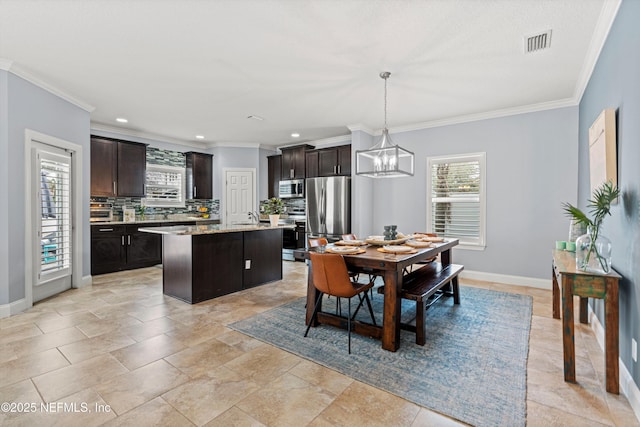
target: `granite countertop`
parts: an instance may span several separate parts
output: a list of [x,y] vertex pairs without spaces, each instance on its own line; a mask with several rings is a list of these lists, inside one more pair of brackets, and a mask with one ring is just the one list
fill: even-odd
[[274,227],[268,224],[259,223],[257,224],[221,224],[199,225],[182,225],[162,227],[139,228],[138,231],[160,234],[173,235],[196,235],[222,233],[236,232],[253,231],[270,229],[289,228],[293,228],[296,226],[292,224],[279,225]]
[[175,214],[176,215],[169,215],[166,217],[163,215],[148,215],[143,218],[136,216],[136,220],[132,222],[125,222],[120,218],[105,222],[92,222],[91,225],[98,225],[102,226],[107,225],[140,224],[152,223],[157,224],[177,222],[204,222],[219,221],[219,216],[212,216],[209,218],[204,218],[195,216],[191,216]]

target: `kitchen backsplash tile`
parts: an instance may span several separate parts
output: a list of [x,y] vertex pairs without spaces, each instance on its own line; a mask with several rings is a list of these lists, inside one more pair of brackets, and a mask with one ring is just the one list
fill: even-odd
[[[186,200],[184,208],[164,207],[145,207],[145,214],[153,215],[160,214],[167,214],[196,213],[199,207],[207,207],[212,216],[219,215],[220,202],[217,198],[212,200]],[[169,150],[165,150],[152,147],[147,147],[146,154],[148,164],[153,164],[186,168],[186,158],[184,153]],[[95,197],[90,199],[93,202],[97,202],[110,203],[113,207],[113,211],[114,215],[121,216],[123,207],[133,207],[138,214],[142,199],[133,197]]]

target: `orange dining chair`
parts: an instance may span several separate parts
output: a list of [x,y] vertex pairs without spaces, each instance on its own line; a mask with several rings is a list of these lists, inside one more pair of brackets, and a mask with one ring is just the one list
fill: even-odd
[[322,246],[326,246],[328,243],[327,239],[323,237],[319,237],[317,238],[309,238],[308,241],[308,246],[309,248],[313,248]]
[[[370,300],[366,291],[373,287],[373,281],[366,284],[351,281],[343,256],[337,254],[310,252],[313,286],[319,291],[314,308],[312,317],[303,337],[307,337],[311,326],[316,319],[321,300],[324,294],[348,299],[348,315],[347,319],[348,331],[348,352],[351,353],[351,322],[355,317],[365,301],[366,303],[374,325],[376,325],[375,318]],[[353,315],[351,313],[351,298],[357,295],[360,300]]]

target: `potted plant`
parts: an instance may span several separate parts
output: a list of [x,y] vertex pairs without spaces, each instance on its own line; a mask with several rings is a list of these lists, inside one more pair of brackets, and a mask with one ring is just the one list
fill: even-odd
[[604,183],[594,191],[592,199],[588,200],[588,206],[593,217],[591,220],[586,214],[576,207],[568,203],[563,204],[565,213],[575,221],[587,227],[587,233],[579,237],[576,241],[576,268],[585,271],[593,271],[605,273],[609,272],[611,268],[611,243],[607,237],[600,235],[600,227],[605,216],[610,215],[611,204],[618,198],[620,191],[612,182],[609,181]]
[[284,202],[279,198],[274,197],[267,200],[266,204],[264,205],[264,209],[265,213],[269,215],[271,226],[278,226],[279,217],[284,211]]

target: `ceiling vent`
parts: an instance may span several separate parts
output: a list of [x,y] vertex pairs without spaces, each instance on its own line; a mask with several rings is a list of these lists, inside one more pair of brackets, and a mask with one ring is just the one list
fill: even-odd
[[552,30],[545,31],[547,32],[525,37],[524,41],[525,45],[524,48],[526,53],[530,53],[539,51],[550,47],[551,36]]

